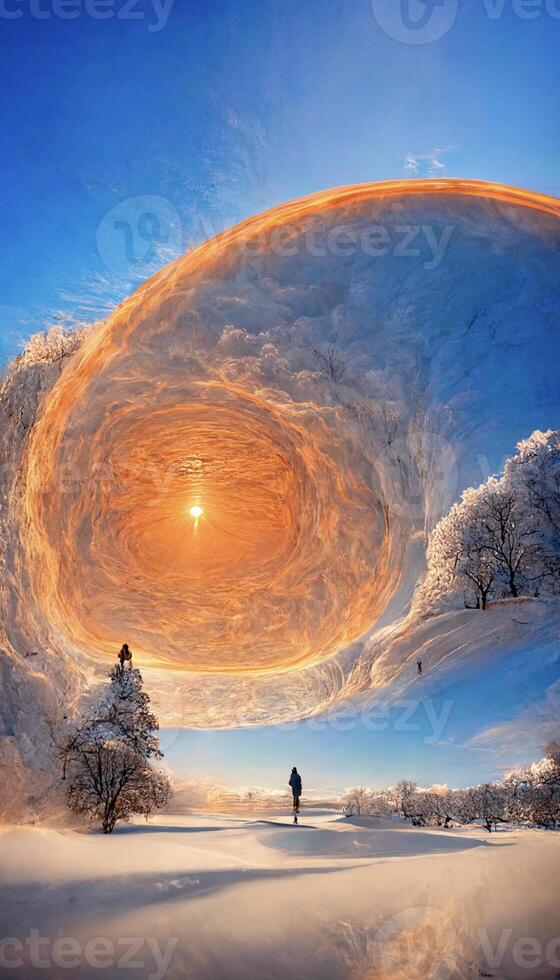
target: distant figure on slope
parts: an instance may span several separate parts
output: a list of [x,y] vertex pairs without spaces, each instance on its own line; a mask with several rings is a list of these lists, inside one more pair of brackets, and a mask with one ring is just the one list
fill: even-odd
[[418,662],[417,660],[417,672],[419,676],[422,675],[423,671],[422,662],[420,659]]
[[132,654],[127,643],[124,643],[118,655],[118,658],[120,662],[121,669],[123,669],[125,661],[129,662],[129,666],[132,659]]
[[289,786],[291,787],[293,796],[293,806],[294,822],[297,823],[297,816],[299,813],[300,798],[302,794],[302,781],[296,767],[293,767],[289,781]]

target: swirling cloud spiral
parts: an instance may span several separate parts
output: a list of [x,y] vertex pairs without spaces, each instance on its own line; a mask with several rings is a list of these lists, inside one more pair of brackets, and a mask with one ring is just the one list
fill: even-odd
[[[200,725],[259,723],[299,717],[371,685],[377,638],[407,611],[414,579],[421,573],[426,533],[466,484],[480,481],[481,454],[491,466],[540,420],[538,410],[555,384],[551,359],[537,355],[557,343],[548,305],[559,270],[559,211],[552,200],[500,186],[456,181],[414,182],[342,188],[283,206],[246,222],[170,264],[123,303],[105,323],[89,332],[44,399],[29,440],[21,499],[26,534],[19,547],[30,583],[35,620],[49,634],[49,643],[89,669],[104,670],[126,639],[166,709],[164,721]],[[532,363],[532,371],[519,371],[519,346]]]

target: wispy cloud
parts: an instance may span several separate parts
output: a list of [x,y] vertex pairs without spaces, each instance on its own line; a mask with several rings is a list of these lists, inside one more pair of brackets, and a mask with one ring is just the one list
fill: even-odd
[[453,146],[447,147],[435,147],[427,152],[419,153],[408,152],[405,156],[403,168],[404,173],[411,177],[441,177],[447,175],[447,165],[443,158],[457,148]]
[[514,718],[488,728],[476,735],[467,743],[467,747],[492,749],[496,755],[508,759],[513,765],[522,745],[525,754],[532,751],[536,756],[539,752],[544,753],[546,746],[560,736],[560,680],[548,687],[545,698],[528,706]]

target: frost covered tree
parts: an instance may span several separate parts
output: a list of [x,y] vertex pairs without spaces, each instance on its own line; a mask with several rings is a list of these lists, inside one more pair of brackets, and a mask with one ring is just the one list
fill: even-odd
[[544,553],[545,576],[552,591],[560,591],[560,432],[552,430],[545,432],[535,431],[529,438],[518,444],[518,453],[507,462],[505,469],[505,476],[512,486],[519,487],[526,499],[528,505],[532,508],[539,523],[539,537]]
[[314,348],[314,353],[318,366],[319,373],[335,384],[341,380],[345,372],[345,366],[342,359],[333,347],[329,347],[325,352],[318,348]]
[[393,804],[389,793],[385,791],[379,791],[369,790],[363,787],[356,787],[348,792],[342,800],[342,810],[346,817],[357,816],[364,816],[389,817],[394,810]]
[[494,566],[500,595],[514,597],[531,592],[542,580],[544,574],[542,549],[538,535],[539,529],[538,519],[520,489],[510,486],[506,482],[492,478],[480,488],[476,519],[476,523],[483,552],[483,559]]
[[560,753],[556,745],[549,746],[547,756],[527,767],[516,769],[509,773],[505,781],[505,786],[508,792],[512,817],[521,822],[528,822],[544,827],[554,827],[560,824]]
[[425,823],[432,823],[437,826],[441,826],[447,829],[452,821],[456,819],[454,800],[453,793],[449,790],[447,786],[436,786],[431,787],[429,790],[422,794],[423,798],[422,810]]
[[442,600],[452,606],[457,605],[462,600],[465,605],[485,609],[489,598],[495,595],[496,568],[491,553],[490,542],[480,519],[480,508],[481,488],[464,491],[461,502],[454,504],[448,514],[438,522],[431,536],[427,550],[428,573],[418,589],[415,598],[415,606],[422,612],[437,612]]
[[465,490],[460,500],[435,527],[428,545],[428,571],[415,596],[414,606],[420,613],[434,613],[446,608],[458,608],[460,604],[485,609],[489,599],[560,592],[560,434],[536,432],[518,447],[518,453],[507,462],[502,477],[492,477],[479,487]]
[[552,746],[548,750],[548,756],[529,766],[516,769],[509,773],[503,781],[495,783],[486,783],[460,790],[450,790],[445,787],[433,787],[427,790],[417,789],[407,799],[404,807],[398,803],[398,796],[394,797],[397,811],[401,813],[415,825],[431,825],[449,827],[451,822],[467,825],[480,820],[489,833],[496,829],[499,823],[514,822],[549,828],[560,826],[560,752]]
[[80,346],[83,341],[83,337],[86,331],[68,328],[56,323],[47,330],[33,334],[28,341],[22,356],[24,361],[29,364],[49,363],[72,355]]
[[403,780],[394,787],[373,793],[363,788],[354,789],[342,800],[343,810],[348,815],[371,813],[388,816],[392,813],[398,813],[415,826],[434,826],[446,829],[452,824],[465,825],[481,822],[488,832],[495,831],[499,823],[511,822],[547,828],[560,827],[560,744],[553,742],[547,748],[547,756],[531,765],[513,770],[502,781],[477,785],[462,789],[453,789],[440,785],[422,788],[410,780]]
[[104,833],[111,833],[118,820],[126,820],[135,813],[148,817],[156,809],[165,805],[170,795],[170,784],[166,775],[152,766],[149,760],[162,758],[157,737],[158,723],[151,709],[149,697],[143,689],[142,675],[138,669],[118,665],[112,668],[109,685],[91,711],[55,738],[55,747],[62,764],[62,776],[67,784],[67,801],[70,809],[100,823]]
[[455,505],[447,516],[437,526],[430,542],[429,557],[431,569],[437,569],[437,580],[432,582],[438,591],[451,592],[460,582],[466,603],[485,609],[488,599],[495,594],[496,568],[492,555],[491,541],[482,521],[482,495],[481,488],[466,491],[460,503]]
[[342,802],[343,812],[347,817],[354,816],[360,816],[369,812],[371,797],[370,792],[363,787],[356,787],[346,795]]
[[394,804],[394,809],[416,826],[424,826],[431,825],[448,828],[453,820],[457,819],[457,801],[455,795],[456,791],[449,790],[447,786],[434,785],[428,789],[419,789],[415,783],[405,780],[400,783],[388,794],[392,797]]
[[170,790],[169,781],[165,774],[153,768],[140,756],[124,744],[94,739],[81,746],[79,752],[73,757],[67,794],[69,808],[75,813],[85,815],[100,822],[104,833],[111,833],[117,821],[126,820],[136,814],[149,817],[154,810],[167,804]]
[[111,739],[123,739],[138,754],[145,758],[162,758],[157,733],[159,725],[151,709],[150,698],[143,689],[143,681],[139,669],[117,665],[112,668],[109,686],[101,697],[98,704],[98,716],[93,720],[93,724],[102,730]]
[[467,790],[467,799],[471,801],[473,811],[475,815],[474,819],[481,819],[489,833],[496,828],[498,823],[507,821],[509,817],[508,806],[508,795],[502,784],[496,784],[484,783]]
[[343,800],[343,813],[348,817],[365,815],[371,813],[372,793],[363,787],[357,787],[350,791]]
[[415,824],[420,822],[419,803],[418,787],[415,782],[408,780],[403,780],[398,783],[393,792],[393,796],[396,812],[400,812],[405,819],[410,819]]

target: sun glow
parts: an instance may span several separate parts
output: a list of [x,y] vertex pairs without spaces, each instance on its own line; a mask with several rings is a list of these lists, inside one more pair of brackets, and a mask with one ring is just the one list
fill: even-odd
[[192,517],[196,519],[200,518],[204,514],[203,508],[198,505],[193,505],[195,506],[190,507],[189,512]]

